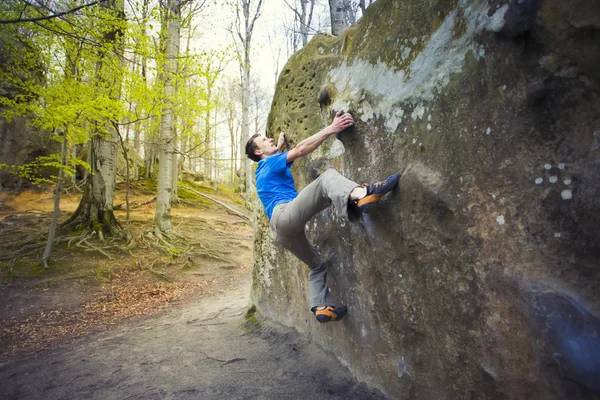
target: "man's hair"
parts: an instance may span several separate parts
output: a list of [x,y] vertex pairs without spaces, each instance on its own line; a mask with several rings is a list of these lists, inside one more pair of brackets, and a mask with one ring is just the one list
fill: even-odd
[[255,134],[247,141],[246,145],[245,150],[247,157],[253,161],[258,162],[261,160],[261,156],[255,154],[254,152],[259,149],[257,144],[255,143],[255,139],[261,135],[259,134]]

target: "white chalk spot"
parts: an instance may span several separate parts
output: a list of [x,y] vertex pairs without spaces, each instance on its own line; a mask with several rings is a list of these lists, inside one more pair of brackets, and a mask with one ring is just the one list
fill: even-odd
[[551,164],[548,164],[548,163],[544,165],[544,168],[547,170],[551,169]]
[[432,119],[431,113],[430,116],[429,114],[427,118],[429,122],[430,120],[431,122],[431,117]]
[[431,130],[432,126],[431,128],[431,124],[428,124],[427,127],[428,130]]
[[539,177],[536,179],[535,180],[535,184],[538,185],[542,183],[543,183],[543,178]]
[[559,169],[563,170],[565,168],[565,164],[563,163],[559,163],[558,166]]
[[502,89],[503,89],[504,92],[507,88],[507,85],[503,85]]
[[414,120],[416,120],[418,118],[422,120],[425,112],[425,107],[422,105],[420,105],[416,107],[415,108],[411,114],[411,118]]
[[402,121],[402,119],[404,115],[404,110],[400,108],[394,108],[388,115],[388,117],[385,123],[386,128],[390,131],[395,131],[398,126]]
[[329,159],[335,158],[340,156],[345,153],[345,148],[343,144],[340,140],[335,140],[332,144],[326,157]]
[[486,131],[486,135],[490,135],[491,133],[491,129],[489,126]]
[[572,181],[570,179],[566,179],[562,182],[566,185],[570,185]]
[[403,275],[401,274],[399,274],[399,278],[403,278]]
[[361,111],[358,111],[362,114],[360,118],[362,122],[367,122],[373,119],[374,115],[373,109],[370,103],[366,101],[363,101],[361,105]]
[[403,48],[401,56],[403,60],[409,57],[410,54],[412,50],[411,47],[407,47]]
[[561,192],[561,196],[563,200],[568,200],[572,199],[572,191],[570,190],[564,190]]
[[363,169],[360,167],[356,170],[359,172]]
[[495,194],[491,194],[491,197],[494,199],[496,199],[496,195]]
[[417,141],[417,140],[413,138],[412,144],[413,143],[414,145]]
[[561,237],[561,233],[560,232],[556,232],[555,234],[554,232],[554,237],[559,238]]
[[559,179],[555,176],[550,176],[549,178],[549,182],[552,183],[556,183],[558,180]]
[[416,45],[418,41],[418,40],[415,36],[411,41],[413,45]]
[[497,217],[496,220],[499,225],[504,225],[505,223],[505,219],[503,215],[501,215]]

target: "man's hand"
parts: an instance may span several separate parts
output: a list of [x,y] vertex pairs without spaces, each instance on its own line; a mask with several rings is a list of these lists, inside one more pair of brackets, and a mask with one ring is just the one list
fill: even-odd
[[285,136],[284,132],[280,132],[277,144],[277,153],[279,153],[282,151],[282,147],[285,142]]
[[342,115],[343,111],[339,110],[332,123],[324,129],[317,133],[301,141],[292,149],[287,154],[286,159],[288,163],[293,161],[298,158],[303,157],[311,153],[329,137],[336,134],[353,125],[354,121],[352,115],[348,113]]
[[333,130],[332,134],[336,134],[353,125],[354,123],[353,117],[350,113],[346,113],[342,115],[343,111],[339,110],[336,114],[332,123],[330,126]]

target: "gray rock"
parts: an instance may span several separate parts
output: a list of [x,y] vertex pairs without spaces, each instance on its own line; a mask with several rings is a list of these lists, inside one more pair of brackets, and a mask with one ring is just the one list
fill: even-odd
[[[429,399],[596,399],[600,378],[594,359],[599,334],[600,283],[600,167],[590,137],[600,119],[598,56],[600,43],[588,29],[570,24],[572,2],[549,0],[542,2],[497,1],[494,5],[473,0],[437,2],[377,0],[367,11],[361,22],[339,37],[318,36],[288,62],[278,83],[267,127],[271,135],[284,129],[295,144],[329,124],[331,110],[353,110],[357,128],[337,141],[331,140],[305,160],[298,160],[292,169],[298,189],[307,185],[323,166],[333,167],[358,183],[371,182],[404,170],[399,187],[380,202],[378,209],[353,223],[336,219],[331,209],[321,213],[307,224],[307,235],[328,261],[330,286],[337,303],[348,305],[348,316],[339,324],[319,325],[307,308],[306,267],[274,243],[264,215],[257,215],[256,258],[252,299],[262,314],[299,330],[338,356],[358,378],[392,398]],[[415,37],[420,38],[404,60],[400,48]],[[328,102],[316,101],[324,87],[330,88]],[[578,351],[565,351],[570,342],[580,347]],[[572,66],[577,73],[561,73]],[[564,339],[566,331],[576,339]],[[577,77],[585,74],[588,84]]]

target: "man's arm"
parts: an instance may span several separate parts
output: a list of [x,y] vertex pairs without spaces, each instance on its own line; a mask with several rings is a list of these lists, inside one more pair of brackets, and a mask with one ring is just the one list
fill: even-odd
[[288,163],[293,161],[298,158],[304,157],[312,152],[322,144],[327,138],[340,132],[348,127],[353,125],[354,122],[351,114],[347,113],[342,115],[341,109],[336,115],[333,121],[330,125],[319,132],[301,141],[292,149],[287,153],[286,160]]

